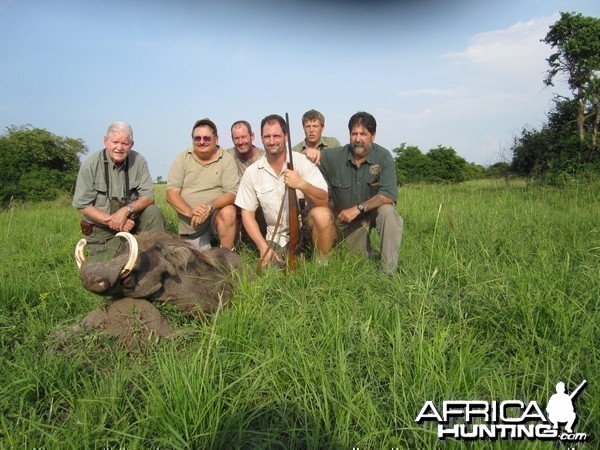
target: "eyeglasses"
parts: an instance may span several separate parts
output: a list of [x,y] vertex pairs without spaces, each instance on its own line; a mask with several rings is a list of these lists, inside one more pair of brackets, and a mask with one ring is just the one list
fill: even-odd
[[211,142],[213,137],[214,136],[193,136],[193,141],[198,143],[203,141],[206,142]]

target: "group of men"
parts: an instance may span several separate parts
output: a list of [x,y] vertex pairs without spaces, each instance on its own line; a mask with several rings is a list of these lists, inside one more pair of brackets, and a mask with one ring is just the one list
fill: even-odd
[[[349,249],[368,257],[372,255],[370,231],[374,227],[379,235],[382,273],[392,275],[397,268],[404,221],[396,211],[398,188],[394,161],[389,151],[375,143],[377,125],[374,116],[365,112],[357,112],[348,120],[349,143],[343,146],[334,138],[323,136],[325,118],[319,111],[309,110],[301,118],[306,137],[289,152],[287,145],[289,132],[286,120],[275,114],[264,117],[260,126],[263,149],[256,147],[251,125],[243,120],[232,123],[231,136],[234,147],[227,150],[220,148],[217,127],[210,119],[197,120],[192,129],[192,146],[176,155],[168,174],[166,199],[179,216],[179,235],[202,251],[218,241],[222,247],[233,249],[242,234],[257,247],[262,266],[283,263],[290,238],[288,189],[293,189],[306,208],[303,225],[309,229],[316,260],[325,266],[335,242],[345,242]],[[104,140],[105,148],[87,158],[81,165],[72,205],[82,213],[82,231],[88,238],[88,258],[109,258],[117,252],[120,240],[114,236],[120,231],[137,232],[165,230],[165,218],[154,202],[153,186],[146,160],[133,149],[133,131],[127,123],[115,122],[110,125]],[[291,154],[293,169],[287,168]]]

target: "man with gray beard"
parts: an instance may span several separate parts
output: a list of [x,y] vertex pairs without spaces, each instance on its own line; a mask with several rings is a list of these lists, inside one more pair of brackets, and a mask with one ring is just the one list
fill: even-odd
[[350,143],[342,147],[333,148],[326,151],[315,150],[305,153],[308,159],[318,164],[328,184],[334,207],[334,214],[338,231],[338,239],[343,239],[350,250],[368,257],[371,252],[369,233],[372,228],[376,228],[380,238],[381,268],[385,275],[391,276],[397,270],[403,227],[403,221],[396,209],[398,189],[394,159],[388,150],[374,143],[376,132],[376,120],[370,113],[358,112],[351,117],[348,125],[350,136]]

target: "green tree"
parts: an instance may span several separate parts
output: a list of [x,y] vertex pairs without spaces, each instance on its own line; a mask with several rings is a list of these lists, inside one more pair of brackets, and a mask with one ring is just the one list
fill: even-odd
[[[549,45],[556,50],[547,60],[550,67],[544,82],[548,86],[552,85],[557,75],[564,75],[578,105],[576,118],[578,135],[580,143],[587,145],[586,161],[590,162],[598,148],[598,135],[600,124],[600,18],[586,17],[576,13],[561,13],[560,19],[551,26],[549,31],[542,41]],[[586,133],[586,125],[588,121],[592,124],[590,131]]]
[[406,143],[402,143],[399,147],[393,150],[396,155],[395,159],[397,175],[399,183],[413,183],[430,180],[431,175],[431,164],[429,159],[420,150],[417,146],[407,146]]
[[439,146],[430,150],[426,155],[430,161],[431,165],[431,176],[433,180],[456,182],[461,182],[467,180],[467,163],[465,159],[459,156],[453,148],[449,147]]
[[85,153],[87,149],[83,140],[57,136],[44,129],[38,129],[30,125],[6,127],[6,135],[0,136],[0,165],[3,169],[4,176],[0,182],[0,201],[4,206],[13,199],[29,200],[34,201],[53,199],[64,193],[70,193],[74,185],[79,167],[79,155]]
[[467,162],[465,169],[465,179],[470,180],[481,179],[485,177],[486,173],[486,169],[482,166],[471,162]]
[[578,107],[578,102],[573,99],[560,99],[556,98],[553,110],[548,115],[548,121],[540,130],[524,128],[521,132],[521,136],[516,138],[512,148],[513,156],[511,170],[520,175],[551,178],[565,174],[574,175],[582,171],[585,164],[585,146],[578,141],[577,125],[574,118]]
[[485,171],[485,176],[489,178],[504,178],[510,175],[511,169],[510,163],[506,162],[498,162],[488,167]]

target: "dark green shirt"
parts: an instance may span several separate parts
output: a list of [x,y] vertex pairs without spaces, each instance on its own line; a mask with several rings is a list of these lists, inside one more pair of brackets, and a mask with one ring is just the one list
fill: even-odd
[[377,144],[373,143],[373,148],[365,161],[359,167],[355,166],[353,153],[349,144],[322,152],[319,167],[329,186],[329,191],[336,208],[340,210],[349,208],[367,200],[378,194],[385,196],[395,202],[398,197],[398,189],[396,172],[394,160],[390,152]]

